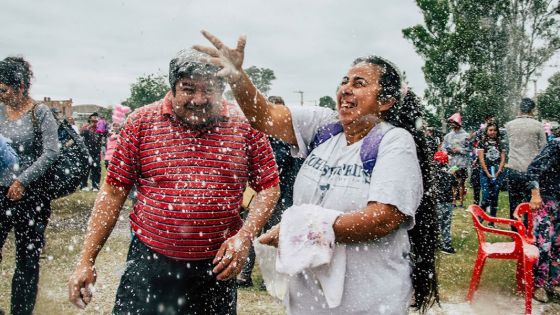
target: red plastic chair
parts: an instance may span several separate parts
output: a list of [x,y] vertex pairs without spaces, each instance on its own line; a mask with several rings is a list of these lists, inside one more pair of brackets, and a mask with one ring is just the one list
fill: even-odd
[[[527,239],[526,229],[521,221],[502,218],[491,217],[477,205],[472,205],[467,208],[472,216],[479,243],[478,253],[471,280],[467,296],[467,300],[471,302],[480,282],[480,278],[487,258],[504,259],[513,259],[517,260],[516,276],[518,292],[525,291],[525,308],[526,314],[531,314],[532,310],[532,299],[534,282],[533,267],[537,261],[539,256],[538,248],[530,243]],[[516,228],[517,232],[493,228],[482,225],[479,218],[485,221],[493,223],[509,225]],[[513,242],[487,242],[485,236],[486,233],[511,237]],[[515,210],[519,216],[527,211],[531,218],[528,222],[532,222],[531,209],[521,205]]]
[[527,226],[525,238],[527,242],[531,244],[535,244],[536,239],[534,233],[533,211],[531,208],[529,203],[520,203],[516,208],[513,215],[515,219],[519,221],[519,222],[523,222],[523,215],[527,215]]

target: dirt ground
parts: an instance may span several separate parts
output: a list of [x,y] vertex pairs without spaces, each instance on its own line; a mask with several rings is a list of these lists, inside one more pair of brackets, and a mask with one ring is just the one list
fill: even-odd
[[[75,265],[84,234],[90,206],[94,197],[92,193],[81,193],[75,201],[65,201],[69,204],[57,204],[58,209],[53,213],[47,235],[46,258],[41,261],[41,272],[40,285],[35,314],[57,315],[61,314],[110,314],[114,300],[114,296],[121,275],[124,270],[126,255],[130,238],[128,225],[127,210],[124,210],[118,223],[97,261],[98,278],[96,288],[95,298],[85,311],[80,311],[67,301],[67,280]],[[430,310],[429,314],[524,314],[523,298],[510,294],[498,293],[481,288],[477,293],[473,305],[465,302],[465,292],[452,296],[446,295],[441,307],[436,306]],[[238,314],[285,314],[284,307],[266,293],[255,288],[239,290],[238,307]],[[3,249],[4,260],[0,265],[0,310],[9,310],[10,288],[14,265],[14,242],[12,234]],[[555,303],[543,304],[533,300],[533,314],[560,314],[560,305]],[[261,281],[257,270],[255,274],[257,286]]]

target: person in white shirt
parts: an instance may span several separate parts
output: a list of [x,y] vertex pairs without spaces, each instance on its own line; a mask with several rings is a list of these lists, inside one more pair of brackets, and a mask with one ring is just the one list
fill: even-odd
[[508,177],[508,188],[510,211],[510,218],[514,219],[513,214],[516,208],[520,203],[529,202],[531,195],[530,180],[527,174],[527,170],[530,163],[547,143],[546,135],[542,123],[534,118],[534,110],[536,106],[535,102],[529,98],[523,98],[520,103],[519,108],[519,114],[515,119],[508,122],[505,125],[508,142],[508,160],[506,165]]
[[[337,243],[346,245],[346,268],[341,305],[331,308],[319,283],[312,274],[305,271],[290,278],[285,302],[290,314],[406,314],[411,303],[422,310],[429,308],[438,298],[434,255],[438,240],[434,202],[430,193],[431,153],[421,130],[421,109],[417,98],[402,85],[402,77],[396,67],[385,59],[373,56],[356,59],[347,74],[342,79],[337,94],[337,112],[321,107],[288,107],[269,104],[252,83],[242,68],[244,56],[245,38],[240,38],[235,49],[230,48],[208,32],[202,33],[215,47],[194,46],[194,48],[209,55],[208,60],[224,69],[219,73],[226,77],[241,108],[254,127],[297,148],[292,153],[306,158],[294,185],[294,207],[311,205],[342,212],[332,226]],[[361,157],[363,141],[373,133],[381,136],[374,168],[370,171]],[[333,125],[339,125],[338,132],[312,149],[317,134]],[[261,243],[277,245],[280,232],[278,225],[260,238]]]

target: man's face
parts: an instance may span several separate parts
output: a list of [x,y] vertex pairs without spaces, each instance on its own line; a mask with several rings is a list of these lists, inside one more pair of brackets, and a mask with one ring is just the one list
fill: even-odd
[[452,121],[449,121],[448,123],[450,128],[454,130],[457,130],[461,127],[458,124]]
[[89,122],[90,120],[90,125],[95,126],[96,126],[98,121],[98,117],[96,116],[92,116],[91,118],[90,116]]
[[175,94],[172,100],[173,110],[177,117],[192,128],[199,129],[211,124],[218,116],[223,92],[221,86],[216,78],[201,77],[199,78],[184,78],[177,80],[175,88]]

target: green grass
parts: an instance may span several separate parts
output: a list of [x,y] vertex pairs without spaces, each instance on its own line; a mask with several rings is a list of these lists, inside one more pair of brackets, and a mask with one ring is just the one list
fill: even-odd
[[[112,307],[120,275],[124,269],[129,240],[127,209],[122,212],[121,219],[97,260],[98,278],[94,302],[83,312],[78,312],[67,300],[67,280],[72,272],[84,237],[86,224],[95,196],[94,192],[78,192],[68,197],[53,202],[53,212],[47,234],[46,254],[48,258],[41,261],[41,272],[40,287],[35,314],[109,314]],[[439,254],[438,269],[441,297],[444,302],[464,302],[472,271],[478,245],[471,217],[464,209],[456,208],[454,212],[453,223],[453,244],[457,251],[455,255]],[[510,261],[487,260],[479,290],[509,296],[514,294],[515,286],[514,263]],[[239,314],[284,314],[283,307],[277,303],[266,293],[257,289],[262,280],[257,267],[253,277],[255,288],[239,290]],[[0,309],[8,310],[11,280],[14,266],[14,242],[12,234],[3,249],[4,260],[0,265]],[[507,193],[500,193],[499,216],[508,217]],[[473,199],[469,193],[467,199],[467,204]]]
[[[478,242],[470,213],[461,208],[454,209],[452,230],[453,238],[453,246],[457,250],[457,254],[453,255],[439,254],[438,266],[440,287],[442,297],[444,301],[464,301],[465,299],[478,249]],[[488,259],[486,263],[481,279],[480,288],[486,290],[504,294],[514,294],[515,290],[515,262],[510,260],[504,260]],[[501,192],[499,198],[499,204],[498,217],[509,218],[509,205],[507,193]],[[508,241],[512,239],[505,237],[489,237],[488,240],[494,241],[499,240]],[[472,191],[470,191],[466,199],[468,204],[472,203]]]

